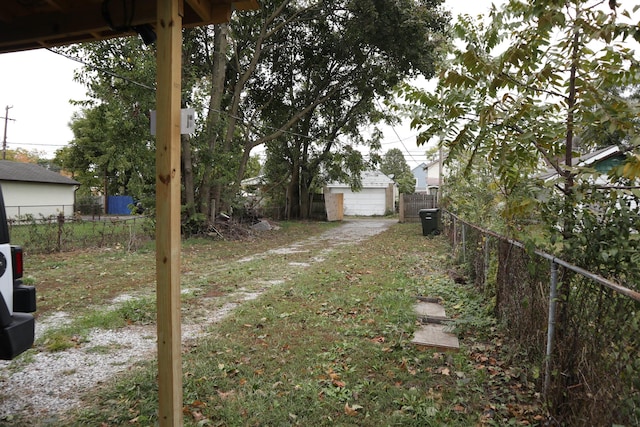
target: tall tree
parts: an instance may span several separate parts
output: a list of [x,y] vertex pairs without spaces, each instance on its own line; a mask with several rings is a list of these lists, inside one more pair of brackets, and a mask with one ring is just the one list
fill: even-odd
[[[625,134],[625,143],[629,149],[636,151],[639,143],[637,118],[638,104],[623,98],[610,89],[614,87],[622,88],[637,84],[639,76],[633,71],[638,64],[633,51],[623,44],[633,37],[640,38],[635,26],[622,22],[619,18],[631,15],[623,10],[604,8],[601,1],[579,0],[565,1],[541,0],[532,4],[510,1],[501,12],[493,8],[490,22],[478,21],[467,16],[460,17],[454,31],[462,42],[452,46],[448,62],[441,72],[438,87],[432,94],[406,87],[403,92],[407,100],[423,106],[422,112],[413,118],[413,124],[421,129],[419,141],[426,142],[433,138],[441,138],[441,144],[449,151],[449,159],[464,159],[470,171],[476,163],[487,163],[507,195],[527,181],[544,166],[554,168],[563,182],[559,184],[567,204],[560,220],[566,239],[570,240],[575,220],[572,215],[575,204],[574,180],[577,172],[573,164],[574,142],[577,136],[605,130]],[[582,139],[583,147],[588,148],[597,142]]]
[[[428,78],[433,75],[438,57],[438,47],[446,28],[447,16],[438,8],[439,2],[405,0],[401,1],[336,0],[320,2],[297,13],[296,25],[286,26],[274,36],[272,49],[265,52],[266,64],[250,83],[249,97],[259,106],[269,106],[261,111],[262,129],[280,129],[266,140],[269,152],[288,165],[290,179],[288,191],[290,217],[307,216],[310,195],[323,179],[352,179],[368,166],[357,153],[356,146],[363,145],[379,150],[379,141],[375,138],[365,141],[360,131],[361,127],[384,119],[376,99],[388,96],[396,85],[406,78],[420,74]],[[322,177],[321,172],[337,172],[337,176]]]
[[[206,121],[192,138],[183,140],[183,163],[186,204],[207,215],[213,214],[212,203],[218,211],[233,205],[253,148],[263,144],[283,147],[281,159],[289,164],[290,178],[291,216],[305,216],[312,187],[321,185],[320,170],[359,173],[366,165],[355,146],[365,143],[358,127],[380,120],[384,116],[377,112],[376,99],[388,95],[393,87],[406,77],[421,74],[428,77],[432,75],[447,17],[438,7],[440,1],[343,0],[306,2],[289,0],[262,1],[260,12],[235,16],[231,24],[184,31],[183,106],[196,106]],[[133,129],[118,122],[117,117],[126,117],[135,100],[140,111],[153,110],[153,51],[132,38],[80,46],[73,51],[82,55],[93,71],[79,76],[96,100],[88,109],[101,107],[108,133],[94,136],[117,155],[135,147],[153,149],[152,140],[143,126]],[[99,168],[109,169],[113,158],[99,154]],[[151,91],[141,89],[138,82],[151,87]],[[376,138],[366,142],[376,148]],[[128,155],[132,162],[139,156]]]
[[103,188],[107,194],[127,194],[139,199],[150,193],[154,180],[154,145],[149,128],[149,110],[154,109],[155,97],[154,88],[155,68],[152,49],[146,48],[137,38],[122,38],[97,43],[78,45],[66,50],[69,54],[82,57],[91,66],[76,75],[76,79],[85,85],[90,100],[78,104],[82,110],[74,116],[70,124],[74,137],[70,144],[56,153],[56,158],[63,168],[73,173],[87,191],[91,188]]
[[385,174],[393,179],[398,185],[399,193],[409,194],[413,193],[415,189],[416,180],[401,150],[397,148],[394,148],[387,151],[383,157],[380,166],[380,170]]

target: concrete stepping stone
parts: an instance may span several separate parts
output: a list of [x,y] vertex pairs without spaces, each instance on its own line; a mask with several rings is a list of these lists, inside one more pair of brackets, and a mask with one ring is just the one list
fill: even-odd
[[415,331],[414,336],[411,342],[417,345],[436,348],[442,350],[459,350],[459,342],[457,336],[449,331],[444,307],[437,302],[437,299],[425,298],[421,298],[414,306],[414,312],[421,318],[422,322],[419,328]]

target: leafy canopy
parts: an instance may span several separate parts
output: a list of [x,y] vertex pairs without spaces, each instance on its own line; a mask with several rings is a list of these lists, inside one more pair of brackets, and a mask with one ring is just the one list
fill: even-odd
[[409,194],[413,193],[415,190],[416,180],[408,164],[407,163],[401,150],[397,148],[394,148],[387,151],[383,157],[380,164],[380,170],[386,175],[393,179],[398,184],[400,193]]
[[[400,91],[405,100],[419,107],[413,116],[412,126],[420,129],[419,143],[437,139],[448,152],[448,163],[458,162],[466,175],[479,171],[493,177],[506,202],[500,209],[506,217],[528,215],[520,207],[536,205],[518,198],[517,202],[509,196],[531,183],[531,178],[543,169],[552,168],[558,172],[558,188],[563,187],[567,198],[574,198],[573,182],[578,172],[572,164],[578,136],[582,136],[580,149],[588,151],[602,144],[602,139],[586,138],[590,135],[615,134],[629,151],[637,152],[640,141],[638,134],[638,102],[632,99],[625,99],[616,88],[627,88],[639,84],[638,62],[632,46],[640,37],[637,27],[631,24],[631,13],[618,8],[610,9],[599,1],[580,0],[564,1],[541,0],[533,3],[510,1],[500,10],[493,8],[488,20],[478,20],[462,15],[452,30],[458,41],[451,45],[448,59],[440,71],[437,89],[429,93],[406,86]],[[628,179],[638,175],[634,161],[620,170]],[[565,215],[571,215],[565,206]]]

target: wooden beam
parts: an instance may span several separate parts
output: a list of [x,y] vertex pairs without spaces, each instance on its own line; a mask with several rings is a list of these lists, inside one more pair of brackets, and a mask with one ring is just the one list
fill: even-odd
[[203,22],[210,22],[212,14],[213,6],[211,0],[186,0],[187,3],[200,18]]
[[[0,52],[4,52],[31,49],[43,46],[60,46],[84,41],[101,40],[124,35],[133,34],[133,31],[125,33],[111,30],[103,16],[101,2],[97,0],[40,0],[33,6],[25,7],[23,0],[1,0],[0,10]],[[228,22],[233,10],[252,10],[260,8],[256,0],[242,0],[238,1],[222,0],[187,0],[182,18],[183,27],[189,27]],[[155,26],[157,13],[157,0],[137,0],[133,19],[131,25],[151,24]],[[117,6],[118,2],[112,1],[109,9],[113,26],[122,26],[128,23],[130,17],[124,17],[122,8]]]
[[[39,42],[45,45],[59,45],[73,43],[76,38],[80,41],[86,39],[87,34],[105,32],[109,38],[119,34],[110,30],[103,17],[100,4],[89,3],[80,7],[74,8],[72,13],[57,11],[46,14],[37,14],[15,18],[0,27],[0,49],[27,42]],[[136,7],[136,13],[132,25],[155,22],[156,12],[154,5],[148,1],[139,3]],[[114,25],[121,25],[123,20],[121,8],[114,8],[112,17]],[[46,42],[60,40],[56,43]]]
[[182,0],[157,0],[157,69],[156,172],[156,254],[158,362],[159,410],[159,426],[182,426],[182,370],[181,347],[180,290],[180,258],[181,252],[180,229],[180,181],[181,73],[182,23],[183,5]]
[[233,2],[233,6],[235,10],[257,10],[260,8],[259,4],[257,0],[241,0],[239,1],[235,1]]

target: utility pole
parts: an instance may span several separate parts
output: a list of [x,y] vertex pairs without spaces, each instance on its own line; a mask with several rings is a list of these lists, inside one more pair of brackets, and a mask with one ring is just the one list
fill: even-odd
[[13,106],[6,106],[5,109],[5,115],[4,119],[5,121],[4,128],[3,149],[3,157],[2,155],[3,160],[6,160],[6,156],[7,136],[7,128],[8,120],[16,121],[14,120],[16,119],[10,119],[9,116],[9,109],[13,108]]

